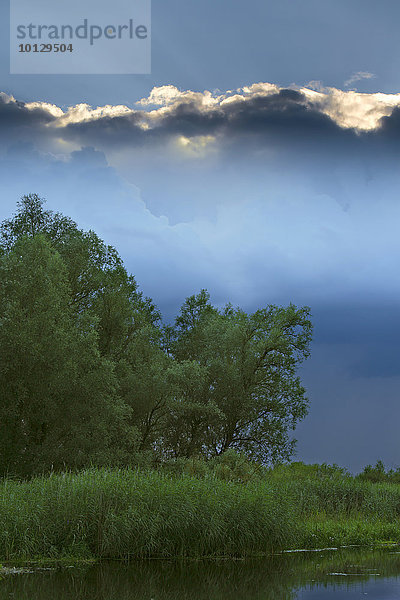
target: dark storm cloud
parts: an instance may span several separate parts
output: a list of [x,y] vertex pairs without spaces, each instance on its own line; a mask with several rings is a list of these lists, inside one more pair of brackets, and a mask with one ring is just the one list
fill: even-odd
[[371,378],[391,378],[400,376],[400,366],[398,358],[398,343],[387,343],[380,345],[377,342],[370,345],[363,346],[361,356],[355,361],[353,365],[349,366],[349,373],[353,378],[358,377]]
[[334,305],[320,306],[316,312],[316,316],[318,323],[315,333],[315,341],[319,343],[330,343],[345,344],[351,343],[360,344],[387,344],[391,346],[400,340],[400,321],[398,317],[398,306],[394,303],[390,305],[372,302],[368,303],[366,299],[360,299],[356,302],[349,301],[346,305]]
[[142,144],[146,142],[146,132],[140,127],[140,123],[143,121],[140,115],[134,114],[126,116],[106,116],[98,119],[94,119],[81,122],[69,123],[63,129],[62,135],[67,139],[82,142],[102,143],[119,145],[126,144],[134,146]]
[[318,92],[308,89],[280,89],[269,84],[255,84],[248,88],[214,97],[209,93],[181,92],[172,86],[154,89],[148,98],[141,101],[143,108],[135,109],[107,106],[94,109],[86,105],[71,106],[67,111],[45,103],[22,103],[4,94],[0,98],[0,130],[10,138],[15,131],[19,139],[35,137],[35,141],[63,140],[82,146],[92,145],[101,149],[125,147],[160,147],[181,137],[190,141],[202,137],[212,138],[218,150],[230,156],[241,153],[246,149],[250,152],[269,147],[300,155],[304,151],[314,154],[325,152],[330,155],[345,152],[351,155],[375,152],[376,145],[392,147],[400,132],[400,108],[396,107],[397,97],[388,95],[386,99],[372,95],[336,90]]
[[[277,93],[266,96],[257,96],[244,101],[240,100],[207,109],[194,100],[178,102],[165,113],[153,121],[144,113],[127,116],[107,117],[93,121],[78,123],[72,123],[66,126],[64,135],[70,139],[83,139],[92,141],[131,144],[159,143],[177,136],[184,136],[188,138],[199,136],[216,136],[222,142],[232,143],[232,138],[245,137],[267,138],[272,136],[286,142],[302,139],[304,143],[319,142],[338,143],[358,139],[353,131],[341,127],[308,100],[305,95],[295,90],[283,89]],[[143,129],[143,123],[147,123],[150,127]]]
[[400,107],[395,107],[389,116],[382,117],[380,121],[380,127],[375,133],[371,132],[368,136],[372,141],[375,137],[377,143],[379,143],[383,149],[385,145],[393,151],[399,150],[400,134]]
[[[32,159],[37,141],[45,141],[49,136],[48,126],[56,121],[56,118],[47,105],[40,104],[30,107],[25,103],[17,101],[13,98],[1,93],[0,94],[0,150],[10,151],[15,153],[18,152],[22,160],[24,154],[27,159],[29,154]],[[50,139],[54,134],[50,133]],[[11,157],[7,156],[6,161]]]
[[145,112],[127,116],[105,117],[101,119],[68,124],[63,134],[67,139],[76,140],[88,140],[92,142],[101,144],[106,142],[118,145],[122,144],[136,146],[141,145],[158,144],[179,135],[190,137],[202,135],[217,135],[223,126],[227,124],[227,117],[223,111],[202,112],[194,102],[190,103],[186,102],[178,105],[164,117],[146,129],[142,126],[150,122]]
[[400,322],[398,318],[398,308],[395,304],[389,305],[382,303],[369,303],[360,298],[357,302],[339,303],[335,305],[325,306],[318,305],[313,307],[314,337],[314,343],[317,348],[325,344],[347,349],[346,366],[344,370],[350,378],[372,378],[379,377],[386,378],[400,376],[400,362],[398,358],[398,345],[400,337]]
[[39,106],[32,108],[27,108],[25,103],[12,99],[4,94],[0,94],[0,128],[7,128],[32,127],[43,126],[55,120],[55,117],[43,106]]
[[321,136],[336,135],[343,130],[329,117],[320,111],[300,92],[288,89],[282,89],[276,94],[265,96],[256,96],[243,103],[239,102],[228,104],[225,112],[227,133],[238,132],[261,134],[265,132],[277,132],[281,135],[295,136],[304,134]]
[[201,135],[214,135],[219,133],[221,129],[227,124],[227,114],[221,109],[216,109],[212,111],[202,111],[195,102],[179,104],[167,115],[155,129],[155,134],[165,137],[172,135],[183,135],[189,137]]

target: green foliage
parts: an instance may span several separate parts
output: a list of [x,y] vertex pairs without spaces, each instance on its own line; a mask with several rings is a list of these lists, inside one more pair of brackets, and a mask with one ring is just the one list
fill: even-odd
[[247,483],[251,481],[259,480],[265,474],[265,470],[261,463],[257,463],[248,459],[248,457],[243,453],[239,453],[232,449],[228,449],[227,451],[211,460],[210,465],[213,471],[215,477],[232,481]]
[[[244,556],[300,545],[315,546],[400,539],[400,470],[387,470],[381,461],[354,477],[336,465],[281,464],[294,452],[290,432],[307,413],[307,397],[296,372],[299,365],[308,355],[312,329],[308,308],[268,306],[250,314],[228,305],[221,309],[214,307],[206,290],[186,299],[174,324],[162,327],[157,309],[137,288],[134,278],[128,275],[116,250],[99,239],[93,231],[83,232],[68,218],[44,209],[42,199],[30,194],[21,200],[17,214],[0,227],[0,478],[0,558],[80,556],[92,557]],[[51,476],[18,481],[49,471]]]
[[217,480],[202,480],[185,475],[172,479],[155,472],[144,473],[126,470],[90,470],[77,474],[67,474],[35,479],[26,484],[8,480],[0,485],[0,556],[10,559],[42,556],[55,558],[65,555],[109,558],[199,556],[238,556],[267,552],[285,545],[292,538],[289,526],[290,511],[284,499],[277,500],[268,487],[248,488]]
[[68,556],[83,558],[150,558],[259,555],[290,548],[316,548],[355,544],[373,544],[387,540],[400,543],[400,486],[393,484],[374,484],[349,477],[335,478],[311,476],[307,479],[276,479],[268,472],[244,482],[249,466],[242,457],[229,452],[213,466],[199,459],[179,459],[175,461],[176,473],[167,473],[165,464],[162,471],[118,469],[90,469],[77,473],[54,474],[24,482],[7,479],[0,483],[0,560],[31,559],[36,557],[59,558]]
[[77,468],[92,464],[132,465],[201,457],[215,459],[215,472],[222,478],[248,477],[244,465],[233,468],[228,457],[216,460],[230,450],[263,463],[290,458],[295,448],[290,432],[307,413],[307,398],[296,372],[299,363],[308,356],[311,331],[308,308],[268,306],[251,314],[229,305],[222,309],[214,307],[206,290],[185,300],[174,325],[161,326],[159,310],[138,289],[134,278],[128,274],[116,250],[102,241],[93,231],[84,232],[69,218],[45,209],[43,200],[33,193],[20,199],[16,215],[0,224],[0,434],[0,472],[29,476],[48,469]]
[[319,480],[328,478],[329,479],[341,479],[350,477],[350,475],[346,469],[335,464],[329,465],[325,463],[319,464],[306,464],[302,462],[292,462],[288,464],[277,464],[269,472],[269,476],[275,480],[280,480],[285,479],[296,480],[315,479]]
[[210,409],[208,417],[201,422],[194,415],[190,423],[189,441],[199,452],[200,446],[205,456],[215,456],[231,448],[263,461],[289,458],[294,451],[294,442],[290,440],[289,432],[307,414],[307,401],[304,389],[295,373],[299,363],[308,356],[312,328],[307,307],[298,309],[293,305],[284,308],[271,305],[252,314],[248,314],[229,305],[220,311],[212,306],[207,292],[203,289],[198,295],[189,297],[183,304],[174,329],[168,330],[168,350],[177,361],[187,360],[196,361],[204,371],[205,383],[197,402]]
[[365,481],[369,481],[375,483],[387,482],[394,483],[400,483],[400,467],[395,470],[393,469],[387,470],[381,460],[378,460],[375,466],[367,465],[364,469],[362,473],[357,476],[359,480]]
[[39,234],[32,238],[24,236],[17,241],[11,250],[0,259],[0,368],[0,471],[24,474],[66,466],[81,466],[91,461],[103,463],[110,460],[110,444],[112,436],[122,435],[126,410],[115,394],[116,383],[111,363],[99,355],[97,344],[96,321],[87,314],[76,320],[69,303],[68,278],[61,258],[44,236]]
[[110,357],[121,356],[130,339],[143,323],[156,323],[161,317],[149,298],[143,298],[133,277],[128,275],[115,248],[106,244],[92,231],[84,232],[68,217],[44,209],[44,201],[35,194],[31,194],[22,198],[18,205],[19,210],[13,218],[3,222],[0,227],[0,246],[5,254],[11,251],[22,237],[33,238],[38,235],[44,236],[51,246],[61,257],[65,270],[70,293],[69,303],[78,320],[83,313],[89,312],[96,317],[96,328],[99,338],[98,342],[101,353]]
[[180,457],[173,459],[166,460],[158,464],[154,463],[152,468],[157,468],[159,472],[166,473],[173,476],[179,476],[186,474],[195,477],[206,479],[217,479],[245,484],[251,481],[258,481],[267,474],[267,470],[261,463],[257,463],[251,460],[243,453],[239,453],[232,449],[229,449],[224,453],[208,460],[200,455],[189,458]]

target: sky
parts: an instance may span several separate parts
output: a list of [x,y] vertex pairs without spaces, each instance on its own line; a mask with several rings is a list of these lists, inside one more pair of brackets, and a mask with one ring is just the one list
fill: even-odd
[[270,303],[310,305],[315,330],[310,359],[299,370],[310,399],[310,414],[296,430],[298,461],[336,463],[355,471],[381,458],[390,467],[400,466],[400,449],[397,426],[400,420],[399,306],[400,132],[400,4],[387,0],[315,0],[227,1],[152,1],[152,72],[148,75],[9,75],[8,6],[0,4],[0,221],[14,213],[19,196],[33,191],[46,199],[48,208],[63,212],[116,247],[146,295],[152,296],[167,321],[173,319],[185,297],[207,287],[216,306],[230,302],[251,312]]

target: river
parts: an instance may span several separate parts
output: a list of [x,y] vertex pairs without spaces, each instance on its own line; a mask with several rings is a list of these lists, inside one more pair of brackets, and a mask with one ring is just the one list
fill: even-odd
[[266,558],[239,560],[210,560],[168,561],[162,560],[121,562],[108,561],[86,566],[65,565],[61,568],[36,569],[27,567],[31,572],[6,574],[0,582],[0,600],[29,600],[293,600],[358,600],[362,598],[378,600],[400,600],[400,547],[394,547],[380,550],[352,548],[306,552],[289,552]]

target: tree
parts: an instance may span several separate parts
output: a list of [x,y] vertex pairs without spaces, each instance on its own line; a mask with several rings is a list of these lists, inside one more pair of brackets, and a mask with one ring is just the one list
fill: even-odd
[[33,237],[21,236],[0,260],[0,471],[28,475],[52,468],[79,467],[89,462],[104,463],[111,460],[115,439],[125,438],[128,444],[130,432],[125,424],[129,411],[116,394],[116,382],[112,363],[99,355],[97,343],[96,319],[85,313],[77,320],[71,306],[71,299],[66,268],[59,253],[53,249],[44,235],[38,234]]
[[[128,417],[135,403],[129,393],[130,403],[126,406],[121,399],[122,387],[128,378],[116,377],[116,371],[123,373],[122,365],[128,364],[133,351],[139,345],[137,339],[143,340],[142,330],[150,328],[156,329],[160,316],[152,301],[139,291],[134,278],[128,274],[116,250],[102,241],[93,231],[84,232],[69,218],[45,209],[43,200],[34,193],[21,198],[16,215],[0,224],[0,254],[5,260],[5,264],[14,261],[17,253],[21,261],[19,268],[23,269],[29,259],[30,243],[47,243],[46,248],[52,257],[38,270],[45,276],[52,272],[51,265],[55,260],[64,274],[53,281],[52,293],[62,295],[64,316],[82,335],[80,342],[87,342],[108,374],[112,387],[113,402],[118,410],[117,420],[109,419],[108,432],[104,432],[104,456],[111,453],[106,448],[113,431],[122,429],[120,416],[124,413],[124,425],[127,435],[114,435],[113,461],[122,456],[125,450],[132,452],[138,443],[139,431],[132,425],[139,420]],[[27,346],[40,347],[42,343],[49,343],[48,355],[41,349],[42,365],[52,363],[50,346],[52,342],[43,335],[46,330],[38,326],[26,342]],[[82,414],[74,402],[84,392],[85,378],[79,380],[80,390],[75,390],[66,409]],[[18,439],[22,449],[26,447],[26,424],[23,435],[19,429],[22,420],[17,418],[15,432],[15,445]],[[8,292],[8,298],[17,298],[22,291],[25,280],[23,276]],[[70,368],[75,362],[82,365],[83,356],[64,345],[65,355],[70,354]],[[61,382],[65,376],[64,387],[72,393],[68,372],[58,367],[57,381]],[[46,299],[46,288],[37,284],[37,301],[52,306]],[[47,405],[42,395],[40,415],[50,414],[51,401]],[[92,381],[94,391],[105,382],[103,376],[98,373],[98,378]],[[56,420],[46,426],[46,430],[56,432]],[[88,451],[86,457],[82,456],[82,464],[93,459],[93,455]],[[48,447],[52,463],[57,463],[53,448]],[[97,418],[97,408],[94,404],[91,423]],[[15,382],[21,365],[16,364],[14,372]],[[44,456],[45,443],[41,441],[40,455]],[[140,413],[140,396],[135,407],[136,413]],[[30,267],[35,271],[40,266],[36,263]],[[35,370],[30,370],[32,379],[36,377]],[[44,310],[40,315],[45,322],[46,315]],[[8,322],[9,329],[13,323],[11,317]],[[58,339],[54,338],[55,351]],[[63,398],[60,390],[58,398]],[[82,423],[88,420],[87,414]],[[60,336],[59,345],[63,343]]]
[[129,276],[116,249],[106,244],[92,231],[86,232],[78,228],[75,222],[61,214],[44,209],[44,200],[34,193],[21,197],[17,205],[19,210],[13,218],[4,221],[0,226],[0,251],[7,254],[23,236],[33,238],[38,235],[43,235],[60,255],[66,268],[66,274],[70,291],[70,305],[77,318],[89,311],[98,317],[96,326],[99,336],[99,349],[104,356],[119,358],[123,353],[130,339],[143,324],[159,322],[160,315],[151,300],[143,297],[133,276]]
[[214,457],[233,449],[266,462],[291,457],[294,446],[289,433],[307,413],[307,399],[296,369],[308,355],[312,329],[307,308],[268,306],[251,314],[227,304],[223,310],[212,306],[208,292],[204,290],[186,299],[174,324],[160,327],[160,315],[154,304],[139,291],[134,277],[128,274],[116,250],[102,241],[93,231],[84,232],[69,218],[45,209],[43,200],[33,194],[21,198],[16,216],[0,224],[0,472],[33,473],[50,467],[83,466],[89,462],[111,464],[129,462],[129,454],[149,452],[159,460],[198,455]]
[[139,431],[139,442],[137,448],[138,452],[150,452],[159,460],[171,457],[191,455],[196,445],[195,437],[186,431],[193,425],[191,417],[195,412],[200,421],[204,420],[207,416],[200,391],[205,383],[204,370],[194,361],[177,361],[163,350],[160,330],[153,326],[146,326],[130,342],[124,357],[117,366],[120,394],[126,404],[132,408],[131,425]]
[[171,345],[173,357],[177,360],[195,360],[207,373],[207,385],[203,388],[203,406],[215,406],[216,410],[202,429],[202,452],[208,455],[219,455],[231,447],[250,456],[265,461],[290,458],[294,449],[294,441],[290,440],[289,432],[307,413],[307,399],[296,370],[300,362],[308,356],[312,330],[308,307],[298,308],[291,304],[286,308],[270,305],[251,314],[228,305],[221,311],[211,305],[208,293],[204,289],[198,295],[189,297],[183,305],[175,323],[174,340]]

